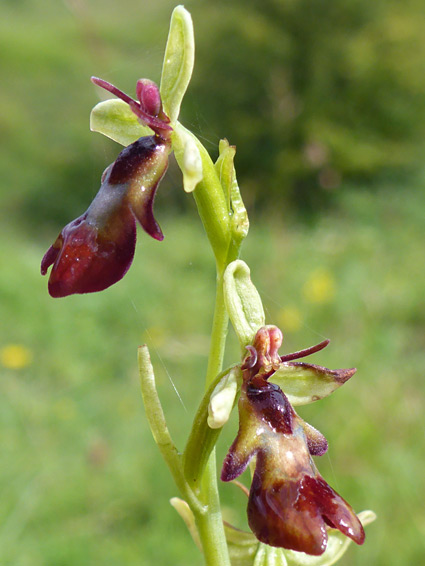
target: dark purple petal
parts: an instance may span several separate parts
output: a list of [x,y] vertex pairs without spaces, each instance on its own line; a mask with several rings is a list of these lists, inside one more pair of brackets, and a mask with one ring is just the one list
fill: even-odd
[[330,341],[331,340],[327,339],[314,346],[303,349],[296,352],[284,355],[280,357],[281,362],[286,362],[292,360],[297,359],[311,355],[316,352],[320,351],[329,345]]
[[[41,275],[46,275],[48,268],[55,262],[60,250],[62,243],[60,235],[55,243],[55,244],[50,247],[45,254],[42,259],[41,266]],[[57,244],[59,240],[60,244]]]
[[305,476],[302,481],[301,490],[301,496],[309,503],[314,502],[321,515],[328,525],[339,530],[358,544],[363,544],[365,537],[364,529],[360,521],[349,504],[329,486],[318,473],[316,477],[309,476]]
[[[108,227],[101,230],[87,221],[87,213],[67,225],[62,231],[52,248],[57,251],[48,283],[49,292],[52,297],[63,297],[77,293],[89,293],[103,290],[120,280],[130,267],[134,254],[136,238],[135,220],[130,211],[124,209],[110,221]],[[49,260],[53,259],[53,254],[49,250],[43,259],[42,268],[46,272]]]
[[328,448],[328,444],[326,439],[322,433],[312,426],[306,422],[297,415],[298,420],[302,427],[307,440],[307,444],[310,454],[316,456],[321,456],[327,452]]
[[153,215],[153,206],[157,188],[168,167],[168,156],[170,149],[169,144],[165,143],[156,136],[147,136],[138,140],[123,150],[112,167],[107,178],[108,183],[112,185],[127,184],[126,197],[127,201],[133,213],[145,231],[151,236],[159,241],[163,240],[163,234]]
[[220,476],[222,481],[227,482],[232,481],[243,473],[246,469],[250,461],[255,454],[255,451],[246,450],[244,446],[238,445],[237,439],[230,448],[225,458]]
[[271,477],[267,465],[266,458],[263,454],[257,457],[257,466],[250,492],[248,507],[248,520],[250,527],[259,540],[271,546],[281,547],[314,555],[321,555],[327,547],[327,526],[338,529],[358,544],[364,543],[364,530],[359,520],[349,504],[338,495],[319,475],[315,476],[304,474],[291,478],[280,477],[276,474]]
[[327,535],[325,523],[314,505],[300,498],[301,479],[297,478],[292,480],[278,480],[271,485],[265,485],[260,474],[256,472],[252,483],[248,505],[248,523],[253,532],[260,541],[271,546],[280,547],[303,552],[312,555],[320,555],[325,551],[327,543]]
[[136,86],[136,94],[139,101],[144,111],[149,114],[153,116],[158,116],[161,110],[162,106],[160,93],[157,85],[152,81],[148,79],[138,79]]
[[49,292],[54,297],[62,297],[76,293],[86,293],[100,291],[119,281],[130,267],[134,254],[136,238],[136,218],[149,235],[159,240],[163,240],[163,234],[153,215],[153,204],[156,190],[167,168],[170,145],[157,136],[147,136],[136,141],[121,152],[116,161],[104,171],[99,191],[85,214],[73,221],[64,228],[53,245],[46,253],[41,264],[41,273],[45,275],[49,266],[53,265],[49,280]]

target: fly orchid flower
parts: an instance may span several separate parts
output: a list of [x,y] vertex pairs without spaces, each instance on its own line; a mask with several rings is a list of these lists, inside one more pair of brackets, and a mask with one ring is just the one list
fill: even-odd
[[365,536],[362,525],[350,505],[329,486],[319,473],[311,457],[324,454],[327,450],[327,441],[321,433],[300,418],[279,386],[268,381],[288,369],[290,373],[294,367],[309,372],[317,372],[342,383],[354,374],[355,370],[341,370],[333,371],[317,366],[290,361],[322,349],[329,341],[299,352],[280,357],[277,352],[282,342],[282,332],[275,326],[264,326],[257,332],[252,346],[248,346],[249,353],[241,367],[243,380],[239,402],[239,431],[224,461],[221,476],[222,481],[232,481],[246,469],[251,459],[256,456],[255,470],[249,494],[248,507],[248,522],[254,534],[260,541],[269,545],[303,552],[312,555],[321,555],[326,549],[328,538],[327,527],[336,528],[357,543],[362,545]]
[[140,121],[152,129],[154,135],[142,137],[124,149],[102,175],[100,189],[85,213],[65,226],[54,243],[46,253],[41,262],[41,272],[43,276],[52,264],[48,287],[51,297],[62,297],[73,294],[101,291],[120,280],[128,270],[133,260],[136,240],[136,219],[149,235],[158,240],[163,240],[163,234],[153,215],[153,204],[157,188],[168,167],[168,156],[171,150],[171,128],[168,118],[163,111],[158,87],[151,81],[144,79],[138,80],[136,89],[138,101],[134,100],[108,82],[92,77],[92,81],[125,101]]

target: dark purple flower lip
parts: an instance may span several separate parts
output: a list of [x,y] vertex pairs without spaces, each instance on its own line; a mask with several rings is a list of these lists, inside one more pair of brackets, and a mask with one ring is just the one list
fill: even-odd
[[63,229],[55,242],[46,253],[41,264],[41,274],[45,275],[49,266],[53,265],[49,280],[48,288],[51,296],[56,298],[78,293],[89,293],[103,290],[120,280],[125,274],[129,268],[133,259],[136,239],[136,228],[134,216],[127,209],[109,221],[108,228],[100,230],[91,223],[86,213],[70,223]]
[[153,214],[153,206],[157,188],[168,167],[168,158],[171,148],[169,120],[162,110],[158,87],[150,81],[144,80],[139,81],[137,87],[139,102],[134,101],[101,79],[95,79],[96,83],[119,95],[145,123],[154,130],[155,135],[142,137],[124,149],[113,163],[103,173],[99,191],[86,212],[63,229],[54,243],[45,254],[41,263],[41,273],[45,275],[49,267],[53,265],[49,279],[49,293],[54,297],[63,297],[71,294],[96,292],[105,289],[120,280],[128,270],[133,260],[136,240],[136,219],[149,235],[160,241],[164,236]]
[[325,551],[328,539],[327,527],[336,528],[360,545],[364,540],[364,530],[358,518],[349,504],[336,493],[319,474],[311,457],[324,454],[327,449],[327,441],[321,433],[299,417],[281,388],[268,381],[282,364],[320,350],[330,342],[326,340],[314,347],[280,357],[278,353],[283,334],[275,327],[270,326],[259,329],[242,367],[243,381],[238,405],[239,415],[239,431],[224,461],[221,476],[222,481],[232,481],[244,471],[252,458],[256,456],[255,470],[248,501],[248,522],[255,536],[265,544],[303,552],[313,555],[320,555]]
[[281,547],[313,555],[321,555],[326,549],[328,538],[327,527],[338,529],[358,544],[363,544],[365,536],[363,528],[359,520],[348,503],[335,492],[323,479],[319,474],[315,476],[305,474],[297,478],[276,479],[271,485],[267,485],[267,478],[262,477],[262,468],[265,464],[258,455],[260,461],[251,486],[248,505],[248,523],[259,540],[271,546]]

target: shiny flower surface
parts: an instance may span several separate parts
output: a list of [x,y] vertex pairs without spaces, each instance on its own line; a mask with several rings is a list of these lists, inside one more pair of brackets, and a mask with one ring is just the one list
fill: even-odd
[[300,418],[289,402],[287,397],[277,385],[268,381],[283,363],[277,352],[282,340],[281,332],[275,327],[264,327],[258,331],[249,355],[242,366],[243,381],[239,403],[239,432],[224,461],[221,477],[223,481],[233,480],[245,470],[252,458],[256,456],[255,470],[249,495],[248,510],[248,522],[253,532],[260,541],[269,545],[303,552],[313,555],[320,555],[325,551],[327,543],[327,527],[336,528],[359,544],[364,542],[363,527],[350,505],[327,484],[316,469],[312,456],[325,454],[328,444],[323,435]]
[[[170,128],[162,111],[157,87],[149,81],[138,81],[137,92],[141,102],[132,101],[131,109],[155,131],[155,135],[142,137],[121,152],[115,162],[106,169],[102,177],[100,190],[85,213],[67,225],[46,253],[41,264],[41,273],[45,275],[49,267],[53,265],[49,279],[49,292],[52,297],[62,297],[76,293],[86,293],[100,291],[119,281],[130,267],[134,254],[136,239],[136,219],[144,230],[155,239],[162,240],[163,234],[153,215],[153,206],[156,190],[168,166],[168,157],[171,147],[169,136]],[[116,95],[121,92],[110,85]]]

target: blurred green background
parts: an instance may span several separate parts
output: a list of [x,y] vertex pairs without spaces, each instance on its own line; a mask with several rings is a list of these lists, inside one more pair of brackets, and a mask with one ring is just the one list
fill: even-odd
[[[305,0],[186,1],[194,19],[197,47],[196,69],[180,116],[215,156],[220,136],[237,145],[236,166],[253,227],[242,252],[263,297],[268,321],[284,328],[286,353],[330,337],[332,346],[310,360],[329,367],[358,367],[356,377],[330,398],[301,410],[301,415],[327,435],[331,450],[317,462],[323,475],[358,511],[371,507],[379,517],[368,529],[364,548],[351,546],[341,565],[402,566],[425,563],[424,385],[424,334],[425,88],[425,12],[421,1],[330,0],[324,4]],[[146,341],[150,348],[161,394],[175,439],[183,447],[190,422],[202,392],[214,295],[214,266],[192,199],[182,193],[180,173],[173,164],[158,196],[155,210],[167,238],[160,244],[140,233],[134,265],[122,282],[100,294],[53,300],[47,294],[47,281],[39,275],[40,259],[63,225],[83,212],[98,189],[100,174],[121,148],[88,129],[89,112],[101,94],[88,80],[92,74],[105,78],[132,95],[137,77],[159,79],[172,1],[98,0],[2,0],[0,7],[1,134],[0,175],[1,244],[0,301],[0,562],[1,566],[189,565],[203,562],[168,500],[177,494],[148,431],[138,390],[136,347]],[[243,527],[245,500],[234,487],[221,486],[226,518]],[[236,433],[237,422],[234,418],[219,442],[219,462]],[[239,352],[232,334],[225,362],[234,364]]]

